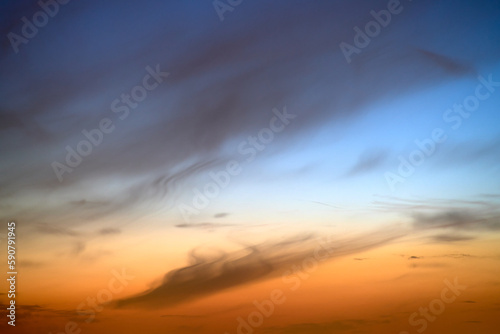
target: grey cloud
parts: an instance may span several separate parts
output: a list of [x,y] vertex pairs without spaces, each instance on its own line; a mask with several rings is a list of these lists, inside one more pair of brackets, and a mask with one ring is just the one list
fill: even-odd
[[471,67],[467,65],[460,61],[454,60],[451,57],[443,55],[427,50],[417,50],[423,57],[434,63],[438,66],[442,68],[449,73],[459,75],[463,75],[468,73],[473,75],[475,72]]
[[446,255],[442,255],[442,257],[446,257],[458,259],[461,258],[466,258],[473,257],[472,255],[468,254],[444,254]]
[[500,230],[500,207],[497,197],[487,197],[481,196],[477,199],[464,200],[458,199],[408,199],[393,197],[382,197],[384,200],[376,200],[372,202],[375,211],[387,211],[398,212],[404,217],[409,218],[415,230],[442,230],[447,229],[451,231],[445,234],[441,231],[431,238],[435,241],[447,242],[471,240],[478,237],[478,235],[471,235],[472,232],[484,232]]
[[490,164],[496,164],[500,163],[500,137],[496,137],[486,140],[471,142],[461,142],[452,144],[442,147],[440,152],[436,156],[434,161],[437,166],[443,169],[455,168],[459,165],[467,165],[487,163]]
[[437,242],[453,242],[466,241],[473,240],[476,238],[472,236],[453,234],[438,234],[440,235],[433,236],[432,239],[433,240]]
[[[129,297],[117,301],[116,307],[166,307],[193,300],[231,288],[248,284],[258,281],[281,275],[294,264],[298,264],[305,259],[313,256],[314,252],[322,244],[311,236],[292,238],[277,242],[270,242],[249,246],[243,250],[230,253],[224,253],[215,259],[205,259],[191,252],[192,264],[188,266],[172,270],[165,275],[161,284],[136,296]],[[386,244],[402,236],[402,232],[384,230],[350,239],[329,240],[323,241],[324,247],[331,248],[332,252],[327,257],[331,259],[360,252]]]
[[37,261],[25,260],[21,260],[19,264],[20,267],[25,267],[36,268],[41,267],[47,265],[43,262]]
[[500,230],[500,215],[489,216],[478,212],[463,210],[454,210],[452,211],[447,211],[429,214],[419,213],[413,215],[414,223],[413,223],[416,228],[448,228],[460,230],[476,230],[491,231]]
[[175,225],[175,227],[181,228],[185,228],[204,229],[213,229],[223,227],[234,226],[234,224],[221,224],[215,223],[205,222],[203,223],[184,223]]

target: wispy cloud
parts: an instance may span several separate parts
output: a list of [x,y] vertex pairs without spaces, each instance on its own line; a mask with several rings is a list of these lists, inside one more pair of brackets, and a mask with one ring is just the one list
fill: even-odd
[[172,270],[165,275],[161,284],[136,296],[129,297],[118,301],[115,307],[166,307],[193,300],[228,289],[252,283],[280,275],[292,265],[312,256],[318,247],[323,247],[330,251],[325,253],[327,258],[331,259],[353,254],[384,245],[402,236],[403,231],[384,230],[348,239],[331,239],[318,243],[319,239],[312,236],[296,237],[276,242],[267,242],[257,245],[249,246],[245,249],[229,253],[223,253],[215,259],[208,259],[198,256],[192,251],[191,256],[192,265]]
[[382,166],[387,161],[388,155],[387,151],[377,150],[370,150],[363,153],[359,158],[357,162],[346,174],[346,176],[350,177],[354,176],[374,170]]

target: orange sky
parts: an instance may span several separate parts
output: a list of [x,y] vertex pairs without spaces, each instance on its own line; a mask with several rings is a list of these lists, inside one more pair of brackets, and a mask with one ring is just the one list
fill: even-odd
[[[7,332],[29,333],[30,331],[59,333],[69,321],[74,321],[83,333],[135,332],[162,333],[169,331],[177,333],[237,333],[239,316],[248,322],[248,316],[258,310],[254,303],[263,304],[277,293],[280,304],[274,304],[269,317],[263,316],[262,324],[252,328],[257,333],[325,333],[335,331],[340,333],[367,332],[373,333],[402,332],[416,333],[424,326],[421,322],[413,327],[409,323],[409,317],[421,307],[428,307],[433,300],[440,299],[442,290],[447,287],[445,280],[453,283],[456,277],[459,284],[467,287],[432,321],[427,321],[426,333],[454,332],[459,333],[494,333],[499,323],[497,315],[500,308],[499,255],[496,249],[499,238],[492,236],[476,241],[447,245],[401,239],[377,248],[328,260],[310,261],[313,257],[291,263],[274,278],[265,279],[227,289],[169,307],[115,309],[113,303],[102,305],[103,309],[88,323],[89,315],[77,315],[76,308],[88,298],[107,298],[102,289],[108,290],[114,274],[107,269],[110,262],[120,263],[131,278],[123,288],[116,280],[112,288],[121,291],[111,294],[112,302],[139,293],[158,281],[167,269],[184,264],[172,254],[172,259],[152,268],[151,263],[158,261],[161,256],[132,257],[125,250],[122,254],[114,253],[108,261],[76,262],[62,258],[60,263],[51,265],[52,270],[34,265],[20,266],[18,308],[18,327]],[[426,319],[418,313],[414,321]],[[151,254],[145,244],[143,255]],[[127,242],[117,242],[117,248]],[[7,298],[3,294],[1,301],[5,303]],[[153,238],[148,246],[156,244]],[[116,265],[117,271],[121,270],[120,265]]]

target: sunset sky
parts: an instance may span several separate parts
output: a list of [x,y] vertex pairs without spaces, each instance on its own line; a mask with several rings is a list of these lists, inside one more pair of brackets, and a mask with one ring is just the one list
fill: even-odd
[[7,278],[7,222],[16,221],[16,327],[8,324],[9,287],[5,279],[0,285],[1,333],[103,334],[108,333],[263,333],[267,334],[366,333],[461,333],[498,334],[500,321],[500,2],[408,0],[360,1],[285,0],[123,1],[3,1],[0,13],[3,40],[0,61],[0,267]]

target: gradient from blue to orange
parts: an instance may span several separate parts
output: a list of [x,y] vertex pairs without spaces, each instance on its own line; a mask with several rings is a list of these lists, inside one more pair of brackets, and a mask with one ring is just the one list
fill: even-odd
[[[236,332],[237,318],[252,313],[254,299],[263,300],[276,287],[289,291],[281,276],[295,264],[308,258],[314,238],[333,236],[331,247],[345,250],[323,262],[259,329],[270,333],[377,332],[416,331],[408,322],[409,315],[439,296],[446,280],[457,278],[469,287],[436,321],[429,321],[428,334],[442,331],[494,333],[498,326],[498,259],[499,203],[500,7],[497,2],[449,1],[400,1],[401,11],[348,62],[339,45],[343,42],[355,45],[355,29],[373,20],[372,11],[385,10],[391,1],[243,1],[224,13],[222,22],[212,2],[160,1],[69,2],[15,53],[7,37],[10,32],[21,33],[24,15],[31,19],[41,6],[33,1],[9,1],[1,15],[5,38],[0,64],[2,79],[0,83],[1,216],[4,223],[13,218],[18,222],[20,262],[19,327],[27,332],[58,332],[73,318],[85,332],[196,332],[211,333]],[[122,267],[135,276],[113,299],[128,307],[108,305],[90,324],[74,310],[89,296],[95,296]],[[113,129],[76,166],[58,176],[54,163],[67,164],[68,146],[75,151],[87,132],[98,128],[103,119],[110,119]],[[167,272],[184,273],[181,282],[208,286],[210,293],[178,293],[178,304],[154,289],[171,289],[176,280],[162,278]],[[148,84],[158,83],[145,99],[127,107],[122,94],[131,94],[149,74]],[[259,260],[273,268],[254,279],[242,280],[240,274],[250,275],[259,268]],[[480,85],[481,100],[468,111],[450,112],[459,105],[474,102]],[[442,131],[442,142],[429,143],[435,131]],[[220,288],[204,280],[204,274],[220,280]],[[135,295],[145,295],[145,302],[135,306]],[[153,72],[169,72],[157,81]],[[424,160],[408,167],[415,155]],[[268,137],[272,124],[280,126]],[[279,261],[272,254],[283,251]]]

